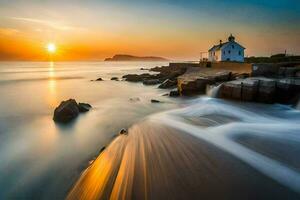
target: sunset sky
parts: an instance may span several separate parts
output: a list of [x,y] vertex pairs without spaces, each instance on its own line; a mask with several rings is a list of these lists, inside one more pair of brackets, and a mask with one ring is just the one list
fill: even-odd
[[291,54],[300,54],[300,0],[250,0],[246,1],[236,0],[213,0],[207,1],[197,0],[191,1],[183,0],[145,1],[141,0],[121,1],[66,1],[62,0],[58,1],[20,1],[0,0],[0,60],[47,60],[49,56],[46,47],[48,43],[55,43],[57,50],[53,56],[57,60],[101,60],[106,57],[110,57],[118,53],[138,55],[144,55],[161,56],[172,59],[184,59],[195,60],[199,59],[199,52],[207,51],[210,47],[221,39],[225,41],[230,33],[236,36],[236,40],[246,47],[245,55],[252,56],[269,55],[286,51]]

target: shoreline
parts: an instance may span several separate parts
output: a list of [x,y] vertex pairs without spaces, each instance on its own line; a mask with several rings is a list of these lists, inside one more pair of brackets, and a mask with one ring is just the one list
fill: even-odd
[[[173,199],[192,198],[196,198],[240,199],[252,197],[258,199],[281,199],[287,196],[291,199],[297,199],[299,194],[294,192],[271,179],[242,161],[210,143],[204,140],[200,140],[189,134],[184,133],[184,130],[174,129],[156,122],[146,120],[142,122],[134,124],[129,130],[129,134],[116,137],[88,168],[84,171],[68,195],[67,199],[91,199],[112,198],[131,199],[135,197],[141,199],[164,199],[169,198]],[[239,191],[232,192],[232,187],[238,187]],[[194,187],[184,187],[184,185],[189,185]],[[232,169],[233,165],[238,171]],[[216,168],[216,166],[222,166],[222,168]],[[223,180],[228,184],[222,184]],[[218,178],[216,181],[211,178]]]
[[[133,140],[142,144],[152,139],[139,138],[139,134],[145,135],[142,137],[148,137],[145,132],[151,132],[152,129],[156,129],[161,126],[157,124],[150,127],[141,129],[144,131],[131,131],[136,127],[138,127],[143,124],[148,122],[136,122],[128,129],[129,135],[119,135],[109,142],[96,158],[82,173],[79,178],[69,192],[67,199],[74,199],[80,196],[84,199],[89,199],[110,198],[108,197],[115,198],[130,199],[134,197],[144,198],[151,198],[159,199],[170,198],[175,199],[180,197],[178,196],[171,196],[172,193],[176,194],[176,191],[183,187],[172,188],[166,189],[174,191],[167,194],[160,190],[160,187],[165,187],[166,185],[158,187],[154,191],[150,191],[149,185],[158,184],[167,180],[157,180],[152,183],[148,183],[146,177],[136,179],[135,173],[140,173],[140,177],[149,176],[145,174],[157,173],[161,176],[160,172],[144,172],[146,171],[136,172],[136,167],[144,164],[143,170],[151,169],[151,165],[149,166],[139,159],[151,159],[151,155],[149,150],[132,150],[136,144]],[[299,194],[294,192],[278,183],[273,179],[265,175],[248,165],[246,171],[250,170],[252,172],[245,172],[252,174],[251,177],[258,180],[253,181],[259,184],[254,186],[249,186],[246,180],[242,181],[245,185],[243,186],[244,190],[249,190],[248,195],[255,191],[255,199],[267,199],[265,198],[279,199],[288,196],[292,199],[297,199]],[[220,184],[218,189],[215,188],[216,183],[209,187],[207,182],[205,187],[202,183],[198,186],[203,190],[191,190],[187,189],[182,198],[190,196],[192,198],[196,196],[203,198],[217,198],[222,199],[224,194],[231,195],[231,199],[237,199],[249,197],[250,196],[243,196],[244,192],[240,193],[230,194]],[[165,75],[160,77],[164,67],[156,67],[149,70],[160,71],[159,74],[147,75],[144,74],[140,75],[134,75],[130,82],[141,82],[146,85],[143,79],[139,78],[142,76],[152,79],[154,77],[160,79],[165,79]],[[218,158],[223,157],[227,157],[226,153],[217,147],[205,141],[200,139],[196,140],[202,144],[199,146],[204,146],[208,145],[211,150],[220,152],[215,156]],[[178,134],[182,137],[195,137],[191,135],[187,136],[184,130],[178,131],[178,129],[171,129],[169,137],[173,137]],[[228,155],[230,157],[225,162],[244,162],[232,155]],[[210,187],[213,187],[220,192],[221,196],[214,196],[214,192],[210,191]],[[189,181],[189,176],[191,180],[195,177],[204,176],[199,174],[197,175],[180,177],[183,178],[187,178],[187,184]],[[269,190],[270,188],[260,189],[272,184],[272,192],[264,193],[264,190]],[[111,169],[106,169],[107,159],[113,159],[108,166],[114,167]],[[242,182],[235,175],[235,178],[231,177],[229,183],[233,181]],[[167,164],[166,169],[172,168],[180,170],[184,167],[168,166]],[[178,73],[174,76],[176,79],[186,73],[186,71]],[[137,179],[140,184],[143,182],[144,186],[135,186],[134,183]],[[180,154],[176,155],[172,161],[173,165],[178,162],[175,158]],[[161,152],[170,151],[173,147],[169,147]],[[150,149],[154,150],[157,141],[152,143],[153,147]],[[154,137],[159,140],[164,139],[158,135]],[[136,155],[136,154],[141,151],[148,154]],[[246,164],[238,164],[240,170]],[[172,176],[168,176],[168,178],[173,178],[179,176],[174,174]],[[109,154],[117,157],[113,158],[107,157]],[[225,176],[220,171],[218,177]],[[87,192],[96,187],[97,189],[92,192]],[[125,155],[119,155],[120,150]],[[128,139],[126,138],[137,137],[136,139]],[[169,146],[173,142],[164,144]],[[103,178],[103,173],[108,175]],[[131,162],[135,162],[134,168]],[[126,74],[123,79],[127,80]],[[198,181],[192,180],[193,184]],[[190,140],[182,139],[186,142]],[[136,160],[136,158],[138,163],[131,160]],[[229,166],[228,170],[232,173]],[[194,158],[192,162],[196,162]],[[174,181],[170,181],[173,185]],[[254,187],[254,191],[250,188]],[[151,164],[153,168],[155,165]],[[278,190],[277,194],[274,193]],[[167,74],[170,78],[170,74]],[[174,88],[174,85],[170,86]],[[100,176],[97,178],[94,176]],[[90,184],[92,180],[93,184]],[[194,140],[193,138],[190,142]],[[164,183],[168,185],[167,182]],[[177,89],[178,85],[176,85]],[[109,171],[102,171],[107,170]]]

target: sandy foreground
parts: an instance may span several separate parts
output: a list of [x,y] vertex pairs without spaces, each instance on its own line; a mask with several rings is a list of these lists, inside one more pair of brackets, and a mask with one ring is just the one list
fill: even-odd
[[129,129],[129,135],[120,135],[102,152],[89,168],[85,170],[68,195],[67,199],[295,199],[299,198],[299,194],[296,193],[265,176],[236,158],[201,140],[190,135],[170,128],[162,125],[147,122],[143,122]]

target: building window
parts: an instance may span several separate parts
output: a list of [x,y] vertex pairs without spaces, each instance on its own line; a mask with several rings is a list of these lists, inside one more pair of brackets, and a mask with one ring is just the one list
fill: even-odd
[[232,53],[230,52],[232,51],[228,50],[228,54]]
[[225,51],[223,51],[224,56],[225,55]]
[[234,49],[234,45],[232,45],[233,50]]
[[213,52],[214,57],[215,56],[215,52]]
[[241,55],[241,51],[237,52],[240,54],[238,55]]

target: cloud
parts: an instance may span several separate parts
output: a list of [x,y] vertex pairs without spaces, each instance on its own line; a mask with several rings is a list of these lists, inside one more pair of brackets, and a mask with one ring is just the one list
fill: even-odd
[[14,35],[20,32],[18,31],[20,30],[9,28],[0,28],[0,35],[4,35],[9,36]]
[[65,31],[77,29],[83,29],[79,27],[70,26],[62,24],[63,23],[47,20],[43,20],[31,18],[17,17],[8,17],[11,19],[19,21],[31,23],[38,24],[49,27],[53,29],[55,29]]

